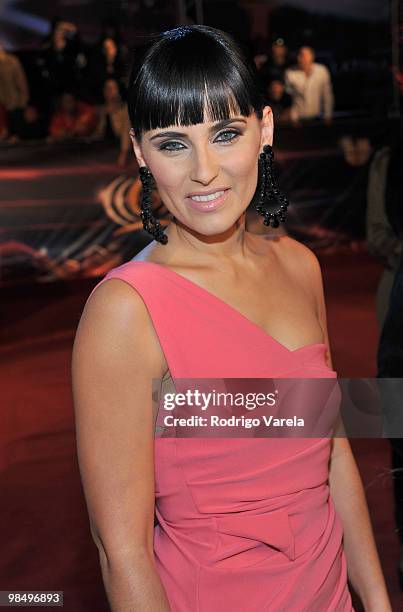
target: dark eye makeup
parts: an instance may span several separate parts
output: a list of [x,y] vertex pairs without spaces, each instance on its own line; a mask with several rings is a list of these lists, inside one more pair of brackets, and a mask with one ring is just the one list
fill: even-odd
[[[227,129],[222,132],[218,135],[216,140],[223,142],[229,142],[235,139],[236,137],[237,136],[241,134],[241,131],[237,129],[233,128],[229,129]],[[229,138],[219,139],[219,137],[224,136],[226,135],[231,135],[231,137]]]
[[[241,130],[233,128],[223,130],[217,136],[214,142],[219,142],[227,144],[230,143],[243,133]],[[169,140],[162,143],[158,146],[158,150],[165,151],[179,151],[186,148],[180,141]]]

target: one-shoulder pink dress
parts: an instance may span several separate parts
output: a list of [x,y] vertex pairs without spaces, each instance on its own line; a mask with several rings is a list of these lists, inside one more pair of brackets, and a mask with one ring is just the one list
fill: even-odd
[[[329,493],[328,472],[331,438],[161,438],[155,437],[155,479],[157,524],[154,529],[154,546],[156,565],[173,612],[350,612],[354,610],[348,586],[342,523]],[[144,301],[159,339],[172,378],[207,378],[338,377],[325,362],[326,344],[318,343],[290,350],[217,296],[169,268],[152,262],[132,260],[109,271],[93,290],[108,279],[117,278],[131,285]]]

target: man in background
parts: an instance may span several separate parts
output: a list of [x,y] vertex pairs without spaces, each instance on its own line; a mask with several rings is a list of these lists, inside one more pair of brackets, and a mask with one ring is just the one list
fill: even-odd
[[269,83],[275,80],[281,82],[284,78],[285,71],[290,65],[288,58],[288,49],[283,38],[277,38],[272,42],[269,56],[260,56],[266,59],[258,65],[258,73],[264,89],[266,88]]
[[292,98],[291,119],[296,122],[301,120],[324,119],[327,123],[332,120],[334,101],[333,91],[330,73],[326,66],[315,62],[315,54],[313,48],[306,46],[302,46],[299,50],[297,57],[297,65],[286,70],[285,77],[286,89]]

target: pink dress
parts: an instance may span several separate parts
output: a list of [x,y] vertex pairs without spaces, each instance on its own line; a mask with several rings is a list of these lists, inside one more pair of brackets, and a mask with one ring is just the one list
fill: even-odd
[[[348,586],[342,524],[329,492],[328,469],[331,438],[155,438],[156,525],[154,535],[154,549],[157,568],[173,612],[354,612]],[[113,277],[129,283],[143,299],[160,341],[172,378],[201,378],[338,377],[325,362],[326,345],[319,343],[289,350],[232,307],[200,286],[165,266],[149,262],[132,260],[109,271],[97,286]]]

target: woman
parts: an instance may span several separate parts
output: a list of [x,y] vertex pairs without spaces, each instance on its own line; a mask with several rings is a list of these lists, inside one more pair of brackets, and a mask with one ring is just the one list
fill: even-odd
[[110,37],[104,37],[94,51],[91,63],[90,70],[92,85],[92,94],[94,98],[94,102],[102,103],[103,91],[103,85],[107,79],[113,79],[117,81],[122,91],[126,91],[126,62],[122,53],[122,47],[119,47],[117,41]]
[[[245,229],[245,211],[252,200],[267,225],[278,226],[288,205],[273,183],[271,147],[273,135],[272,109],[262,106],[256,75],[233,40],[225,33],[203,26],[189,26],[163,33],[145,52],[130,79],[129,111],[133,145],[143,183],[142,217],[145,227],[156,238],[132,260],[110,271],[88,298],[75,339],[72,368],[80,468],[89,511],[92,535],[99,550],[104,583],[112,610],[183,612],[352,610],[342,543],[343,527],[349,575],[367,610],[391,611],[373,537],[359,475],[347,439],[332,439],[153,438],[161,416],[152,409],[151,379],[208,378],[269,378],[275,376],[334,376],[329,351],[321,275],[317,258],[308,248],[288,237],[252,235]],[[173,220],[164,234],[150,207],[153,180]],[[159,524],[154,525],[154,508]]]
[[126,162],[129,146],[129,122],[127,108],[122,99],[118,83],[115,79],[111,78],[105,81],[103,88],[104,104],[98,108],[98,117],[99,117],[97,129],[94,135],[94,139],[102,139],[118,146],[120,151],[117,161],[118,165],[124,166]]

